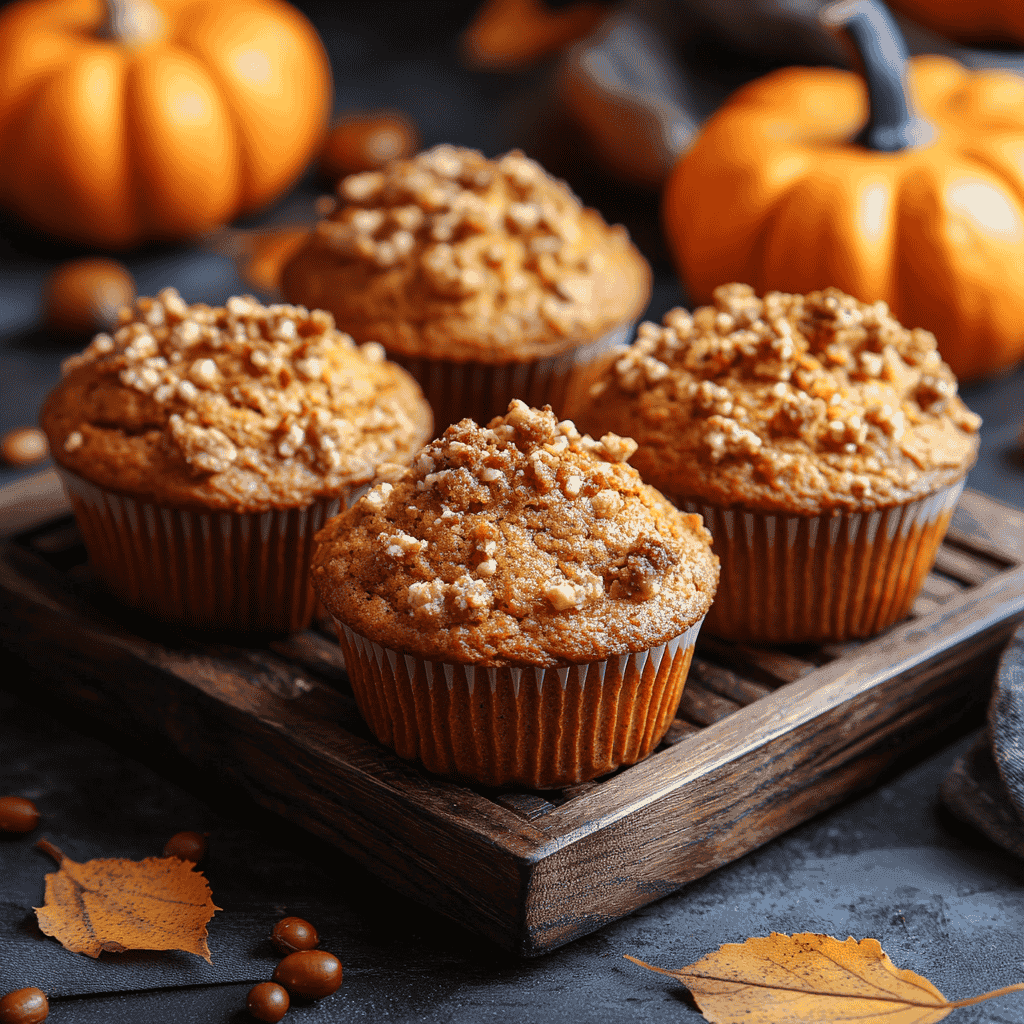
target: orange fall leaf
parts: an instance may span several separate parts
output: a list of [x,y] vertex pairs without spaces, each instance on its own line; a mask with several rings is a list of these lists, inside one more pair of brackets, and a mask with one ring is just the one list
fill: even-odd
[[125,859],[93,859],[81,864],[71,860],[44,839],[35,845],[58,860],[59,871],[45,875],[44,907],[34,908],[40,929],[72,951],[96,957],[102,952],[122,952],[129,949],[156,950],[180,950],[194,954],[211,963],[206,926],[217,910],[206,878],[189,862],[173,857],[150,857],[138,862]]
[[854,1024],[932,1024],[945,1018],[953,1009],[1015,991],[1024,991],[1024,982],[968,999],[950,1002],[928,980],[911,971],[895,967],[876,939],[854,940],[851,936],[844,943],[828,935],[805,933],[793,935],[774,933],[767,937],[750,938],[741,944],[726,944],[694,964],[673,971],[656,967],[628,955],[624,958],[650,970],[673,977],[687,986],[705,1018],[713,1024],[817,1024],[840,1020]]

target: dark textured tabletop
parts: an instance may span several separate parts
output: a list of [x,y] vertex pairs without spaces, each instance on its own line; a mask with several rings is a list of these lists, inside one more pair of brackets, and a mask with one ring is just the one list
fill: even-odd
[[[877,938],[895,963],[927,976],[948,998],[961,998],[1024,980],[1024,864],[952,817],[939,803],[938,787],[971,735],[951,735],[925,759],[903,761],[868,792],[617,923],[536,960],[521,961],[394,893],[346,857],[182,763],[162,760],[49,704],[28,668],[0,660],[0,792],[26,795],[38,805],[43,823],[29,836],[0,837],[0,992],[31,983],[50,992],[53,1024],[245,1022],[245,994],[255,981],[268,979],[277,960],[266,938],[273,921],[287,913],[306,917],[317,925],[325,947],[344,961],[345,982],[335,996],[293,1009],[285,1020],[477,1024],[484,1022],[669,1022],[702,1020],[681,986],[623,960],[624,953],[667,967],[688,965],[723,944],[774,931]],[[417,121],[426,145],[447,141],[477,146],[492,156],[515,144],[534,145],[531,129],[549,94],[546,68],[502,77],[462,67],[453,42],[473,4],[302,3],[327,43],[336,77],[335,110],[398,107]],[[37,931],[33,913],[52,862],[32,845],[43,834],[74,859],[156,856],[169,836],[183,828],[209,833],[210,853],[203,867],[220,910],[209,927],[213,967],[187,954],[103,954],[97,961],[70,953]],[[0,432],[32,422],[70,347],[39,329],[40,294],[48,270],[82,251],[43,244],[4,220],[0,226]],[[1024,417],[1024,369],[963,388],[966,402],[985,418],[980,458],[967,484],[1007,502],[1024,506],[1024,468],[1019,437]],[[173,284],[191,301],[219,302],[244,289],[232,261],[199,246],[159,246],[123,255],[143,295]],[[581,160],[570,182],[612,220],[625,220],[656,268],[656,287],[649,314],[656,317],[684,298],[660,246],[654,197],[609,183]],[[759,69],[748,60],[709,48],[704,52],[710,100]],[[312,174],[252,224],[286,223],[308,215],[323,185]],[[956,1022],[1024,1023],[1024,994],[955,1011]],[[0,487],[28,472],[3,468]]]

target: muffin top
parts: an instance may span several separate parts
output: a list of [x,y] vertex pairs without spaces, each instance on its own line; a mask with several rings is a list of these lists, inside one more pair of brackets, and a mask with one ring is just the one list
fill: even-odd
[[584,208],[570,190],[517,150],[491,161],[475,150],[441,145],[408,160],[393,161],[381,171],[350,175],[338,184],[340,202],[283,270],[282,289],[289,300],[332,311],[339,325],[360,341],[379,341],[392,353],[488,363],[524,362],[554,354],[599,337],[640,315],[650,295],[650,269],[621,226],[609,227],[596,211]]
[[642,323],[634,346],[616,349],[585,396],[571,408],[582,429],[631,431],[640,446],[633,462],[644,478],[674,498],[692,498],[759,511],[816,515],[831,509],[870,510],[914,500],[962,477],[976,457],[980,419],[959,400],[956,379],[937,353],[935,338],[928,330],[903,328],[890,314],[884,301],[868,305],[834,288],[804,296],[772,292],[759,299],[747,285],[729,284],[715,290],[712,303],[690,314],[679,308],[666,313],[662,326]]
[[337,619],[384,646],[430,659],[487,666],[580,664],[654,647],[684,632],[705,615],[715,591],[719,567],[700,517],[679,512],[624,462],[636,448],[632,440],[607,433],[599,442],[578,433],[571,421],[558,421],[548,407],[537,411],[516,400],[484,429],[465,418],[423,449],[405,474],[377,485],[320,531],[311,576],[320,598]]
[[45,402],[40,419],[54,456],[65,468],[105,488],[150,499],[172,507],[251,512],[298,507],[369,481],[382,461],[406,461],[432,433],[431,412],[417,384],[400,368],[386,361],[381,345],[358,346],[335,328],[330,313],[283,305],[265,307],[251,297],[230,298],[225,307],[189,306],[170,287],[154,298],[143,297],[122,312],[114,335],[98,334],[84,352],[66,361],[63,378]]

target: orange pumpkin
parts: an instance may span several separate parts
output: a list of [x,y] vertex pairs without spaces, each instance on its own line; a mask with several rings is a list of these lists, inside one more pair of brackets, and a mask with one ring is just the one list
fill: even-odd
[[1009,367],[1024,356],[1024,81],[1012,74],[995,71],[969,72],[948,58],[922,57],[912,60],[904,82],[911,100],[928,124],[916,143],[889,153],[857,141],[863,125],[876,121],[862,76],[826,68],[791,68],[775,72],[742,88],[713,115],[665,185],[663,209],[665,228],[682,279],[695,303],[709,302],[713,287],[732,280],[751,284],[758,291],[806,292],[833,285],[866,301],[885,300],[902,323],[934,331],[943,356],[962,380]]
[[949,38],[968,43],[984,44],[1001,43],[1024,45],[1024,5],[1017,0],[890,0],[891,6],[919,23],[941,33]]
[[302,13],[278,0],[19,0],[0,15],[0,201],[30,225],[53,235],[100,247],[127,247],[146,240],[184,238],[263,206],[284,192],[317,149],[326,128],[331,92],[329,66],[319,38]]

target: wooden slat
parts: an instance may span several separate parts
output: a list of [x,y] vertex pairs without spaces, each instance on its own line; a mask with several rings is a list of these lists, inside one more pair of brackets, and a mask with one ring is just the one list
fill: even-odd
[[686,739],[700,732],[701,727],[678,718],[672,723],[663,741],[667,745],[673,745]]
[[967,488],[963,491],[954,510],[947,536],[951,543],[985,554],[997,560],[1002,560],[1009,564],[1024,564],[1024,510]]
[[679,717],[701,725],[708,725],[721,720],[737,711],[741,705],[706,689],[697,683],[687,680],[679,707]]
[[727,698],[741,705],[746,705],[771,693],[771,688],[743,677],[735,672],[701,658],[693,657],[689,676],[708,690]]
[[943,602],[935,599],[922,591],[915,600],[910,612],[910,617],[920,617],[930,613],[940,606]]
[[555,809],[555,805],[537,794],[512,792],[498,794],[495,798],[496,803],[513,811],[528,821],[532,821]]
[[960,549],[948,544],[941,547],[936,556],[935,567],[944,574],[969,585],[979,584],[997,575],[1005,565],[984,555]]
[[268,647],[283,657],[291,660],[328,680],[346,680],[344,658],[339,646],[312,631],[308,631],[281,639],[269,641]]
[[699,649],[708,651],[718,659],[735,666],[741,666],[748,671],[754,669],[773,686],[799,679],[816,669],[816,662],[775,647],[756,647],[751,645],[722,640],[714,637],[701,638]]
[[552,800],[559,805],[587,794],[593,791],[604,783],[600,780],[592,780],[572,786],[566,787],[556,795],[552,794]]
[[961,594],[964,589],[964,585],[955,580],[940,573],[933,571],[925,579],[921,593],[937,603],[942,603]]

